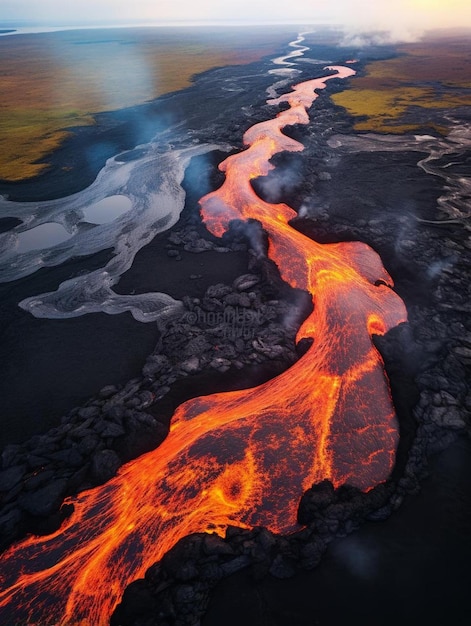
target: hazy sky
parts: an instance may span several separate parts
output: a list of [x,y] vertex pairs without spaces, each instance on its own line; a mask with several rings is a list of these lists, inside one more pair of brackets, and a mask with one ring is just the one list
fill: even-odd
[[85,22],[150,21],[159,23],[170,20],[239,21],[258,22],[271,21],[294,22],[328,22],[343,23],[352,27],[375,27],[398,31],[408,28],[428,28],[436,26],[471,26],[471,0],[297,0],[293,1],[265,0],[68,0],[0,0],[0,20],[24,20],[58,24]]

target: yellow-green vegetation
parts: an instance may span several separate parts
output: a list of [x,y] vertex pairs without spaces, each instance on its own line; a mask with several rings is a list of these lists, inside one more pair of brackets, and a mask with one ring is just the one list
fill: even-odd
[[[419,107],[423,109],[446,109],[462,106],[468,106],[471,102],[471,84],[469,80],[469,70],[471,58],[471,45],[468,39],[430,39],[420,43],[403,45],[399,47],[400,56],[388,60],[372,62],[366,66],[366,75],[354,78],[351,83],[351,88],[333,96],[334,102],[347,109],[349,113],[358,118],[354,125],[356,130],[393,133],[413,132],[423,128],[424,123],[412,124],[404,119],[411,106]],[[431,120],[425,125],[445,134],[447,128]]]
[[110,30],[77,31],[8,37],[0,38],[0,94],[0,179],[18,181],[36,176],[49,166],[45,163],[38,163],[59,146],[69,133],[71,128],[94,124],[93,114],[141,104],[159,96],[190,86],[193,75],[214,67],[248,63],[275,52],[287,36],[276,30],[265,32],[262,40],[240,30],[209,33],[203,30],[188,29],[182,42],[182,31],[162,29],[118,29]]
[[70,133],[60,129],[69,126],[80,126],[89,125],[94,123],[93,117],[84,115],[80,116],[75,112],[70,113],[64,112],[54,114],[54,112],[37,109],[20,109],[0,118],[0,178],[12,181],[16,181],[36,175],[48,166],[44,164],[35,164],[30,160],[39,158],[53,151]]

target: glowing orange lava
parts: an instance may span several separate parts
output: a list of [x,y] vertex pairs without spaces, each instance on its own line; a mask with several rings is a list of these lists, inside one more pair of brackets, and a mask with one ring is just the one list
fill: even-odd
[[252,390],[217,394],[188,401],[176,411],[169,436],[159,448],[124,466],[118,476],[105,485],[80,495],[74,502],[75,512],[59,531],[49,537],[29,538],[13,547],[1,559],[0,623],[8,624],[19,621],[100,626],[106,624],[127,583],[139,577],[180,538],[192,532],[215,531],[223,535],[226,524],[248,526],[262,525],[282,534],[295,530],[297,506],[301,493],[313,483],[329,477],[336,486],[346,482],[367,490],[390,475],[399,435],[382,361],[371,340],[371,333],[380,334],[407,318],[403,302],[387,285],[392,283],[377,254],[363,243],[320,245],[293,229],[287,222],[296,214],[288,206],[267,204],[255,194],[249,181],[268,172],[272,155],[283,150],[298,151],[303,146],[280,131],[289,124],[309,122],[306,110],[329,79],[354,75],[350,68],[334,67],[330,76],[297,85],[291,93],[270,102],[287,102],[290,107],[272,120],[255,125],[243,136],[248,149],[227,159],[220,166],[227,176],[221,188],[200,200],[204,219],[212,233],[223,234],[232,218],[256,218],[269,234],[269,256],[275,261],[285,281],[312,294],[315,309],[300,328],[298,337],[313,337],[313,344],[304,356],[284,374]]

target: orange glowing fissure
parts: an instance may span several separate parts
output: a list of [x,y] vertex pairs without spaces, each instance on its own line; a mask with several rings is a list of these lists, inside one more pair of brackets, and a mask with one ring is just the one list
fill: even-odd
[[308,123],[307,110],[328,80],[354,75],[352,68],[334,66],[331,75],[297,85],[292,92],[269,102],[275,105],[284,101],[290,106],[273,119],[253,126],[243,136],[247,149],[226,159],[220,167],[226,176],[223,186],[200,201],[204,221],[212,233],[222,235],[231,219],[256,218],[269,235],[269,257],[275,261],[285,282],[311,293],[315,308],[299,329],[298,337],[312,337],[313,345],[288,371],[254,389],[216,394],[191,400],[177,408],[168,437],[159,448],[124,466],[113,480],[74,499],[75,512],[56,533],[47,537],[30,537],[9,549],[1,559],[0,623],[105,625],[127,584],[139,577],[184,535],[203,531],[223,533],[228,524],[246,527],[262,525],[277,533],[289,533],[299,528],[295,519],[301,492],[326,477],[336,485],[348,483],[365,490],[388,478],[393,465],[398,438],[398,429],[381,357],[372,344],[371,333],[381,334],[407,319],[402,300],[390,289],[391,281],[377,254],[364,243],[319,244],[296,231],[288,222],[296,213],[286,205],[266,203],[255,194],[249,181],[271,170],[270,158],[277,152],[302,150],[303,146],[281,132],[286,125]]

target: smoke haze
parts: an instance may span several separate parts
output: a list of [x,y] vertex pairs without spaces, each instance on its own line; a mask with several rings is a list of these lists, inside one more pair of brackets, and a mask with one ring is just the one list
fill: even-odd
[[471,27],[471,5],[468,0],[448,0],[444,2],[437,0],[378,0],[374,3],[364,0],[299,0],[295,3],[276,4],[271,0],[202,0],[198,4],[185,0],[133,0],[79,0],[71,4],[58,0],[7,0],[1,3],[0,23],[21,20],[51,25],[116,23],[123,22],[147,22],[155,24],[164,24],[169,21],[200,22],[265,23],[329,23],[342,24],[354,39],[356,34],[369,30],[380,30],[390,32],[390,40],[411,40],[426,29],[448,27]]

